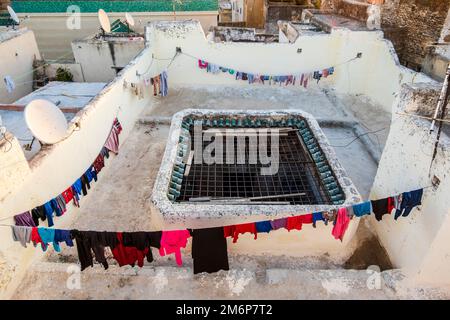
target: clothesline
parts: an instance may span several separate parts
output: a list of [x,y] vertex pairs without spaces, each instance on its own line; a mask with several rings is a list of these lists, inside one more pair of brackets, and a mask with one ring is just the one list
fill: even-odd
[[119,266],[129,265],[143,267],[145,256],[148,262],[153,262],[152,247],[157,248],[161,256],[175,254],[177,265],[182,266],[181,248],[186,248],[188,238],[193,237],[192,246],[192,254],[194,261],[194,273],[205,272],[215,272],[229,269],[228,262],[226,238],[232,237],[232,242],[236,243],[240,234],[253,233],[255,241],[259,233],[269,233],[274,230],[284,229],[288,231],[297,230],[302,230],[303,224],[311,224],[315,229],[317,221],[322,221],[327,226],[330,221],[333,225],[331,235],[342,242],[351,219],[374,213],[377,220],[381,220],[383,215],[390,213],[395,209],[395,220],[400,216],[407,217],[414,207],[421,204],[423,189],[402,193],[397,196],[358,204],[329,211],[319,212],[279,219],[210,228],[174,230],[167,231],[131,232],[82,231],[76,230],[54,229],[25,225],[10,226],[13,240],[18,241],[26,248],[28,243],[32,242],[35,247],[40,243],[43,251],[47,250],[48,246],[51,242],[55,251],[61,251],[60,243],[65,242],[67,246],[72,247],[75,239],[81,271],[90,266],[94,267],[94,259],[108,269],[108,264],[105,254],[105,247],[109,247]]
[[[322,68],[317,68],[314,70],[305,71],[305,70],[301,71],[291,72],[284,74],[269,74],[262,72],[261,72],[257,74],[262,74],[268,76],[284,76],[290,74],[294,75],[295,74],[302,74],[311,73],[318,70],[321,70],[329,68],[330,66]],[[337,67],[351,62],[355,60],[360,58],[358,55],[355,57],[347,60],[333,65],[330,67]],[[193,59],[197,60],[206,61],[209,63],[211,62],[209,60],[205,60],[203,59],[182,51],[181,54],[185,55]],[[220,65],[222,67],[225,68],[232,70],[238,71],[236,68],[231,68],[227,66]],[[249,74],[255,74],[257,73],[239,70],[240,73],[241,72]],[[219,65],[213,62],[210,63],[212,63],[218,65]]]

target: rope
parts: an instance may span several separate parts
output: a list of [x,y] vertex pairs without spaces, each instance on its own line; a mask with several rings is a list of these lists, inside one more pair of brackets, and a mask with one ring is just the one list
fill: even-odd
[[[333,67],[337,67],[342,65],[347,64],[359,58],[358,56],[355,57],[340,63],[331,66]],[[182,51],[181,54],[187,55],[186,56],[196,60],[204,60],[188,53],[186,53]],[[300,74],[311,73],[320,69],[316,69],[309,72],[291,72],[288,74]],[[272,76],[281,76],[278,74],[265,74],[263,75]],[[228,69],[237,70],[234,68],[230,68],[226,66],[224,67]],[[219,65],[219,64],[214,63],[214,64]],[[326,69],[327,68],[322,68],[322,69]],[[242,72],[244,71],[240,71],[238,72]],[[246,72],[244,73],[248,73],[250,72]]]

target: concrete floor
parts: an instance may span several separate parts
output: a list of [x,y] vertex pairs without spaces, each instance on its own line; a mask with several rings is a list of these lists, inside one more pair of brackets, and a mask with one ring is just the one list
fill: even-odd
[[[366,283],[369,276],[365,269],[370,264],[385,265],[389,263],[381,249],[374,245],[361,254],[357,252],[345,263],[337,262],[327,255],[301,258],[264,255],[260,256],[236,254],[230,251],[230,271],[213,274],[192,275],[192,258],[188,249],[184,251],[183,268],[176,268],[172,257],[157,257],[155,262],[139,270],[130,267],[118,268],[112,258],[110,269],[106,271],[98,265],[81,273],[81,289],[67,290],[68,268],[77,262],[76,249],[64,247],[61,254],[49,252],[44,260],[33,266],[14,295],[16,299],[165,299],[226,299],[230,298],[265,299],[273,298],[294,299],[354,299],[417,298],[443,297],[441,292],[432,289],[420,290],[409,284],[404,284],[400,273],[395,270],[382,271],[383,284],[379,290],[370,290]],[[290,90],[286,88],[225,88],[199,87],[172,89],[168,97],[162,98],[142,113],[143,123],[137,123],[129,137],[122,145],[118,156],[110,158],[87,197],[81,200],[81,208],[73,213],[76,217],[75,221],[64,228],[71,228],[114,231],[159,230],[163,224],[160,218],[151,214],[149,208],[149,200],[165,147],[169,126],[162,124],[154,125],[150,120],[156,117],[167,117],[184,108],[277,109],[302,109],[322,119],[361,120],[370,131],[382,126],[389,127],[390,116],[356,97],[336,98],[331,92]],[[355,137],[351,128],[331,126],[323,128],[344,167],[364,198],[368,196],[377,166],[360,140],[356,140],[347,146]],[[377,243],[366,220],[362,222],[353,241],[357,243]],[[385,140],[386,131],[372,137],[382,147]],[[366,252],[376,249],[376,253],[371,255]],[[354,101],[349,107],[345,101]]]

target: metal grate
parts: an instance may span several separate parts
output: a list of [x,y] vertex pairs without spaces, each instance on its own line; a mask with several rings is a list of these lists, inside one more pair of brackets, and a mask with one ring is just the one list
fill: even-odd
[[[305,195],[266,199],[262,201],[274,203],[286,203],[298,205],[327,204],[332,203],[324,188],[315,165],[299,136],[297,130],[292,130],[279,137],[279,169],[276,175],[261,175],[261,170],[263,166],[259,161],[255,164],[249,164],[249,137],[245,141],[245,164],[237,164],[237,160],[232,164],[225,164],[225,153],[226,147],[224,138],[223,145],[224,155],[223,164],[198,164],[192,163],[187,176],[183,177],[180,194],[176,202],[185,202],[192,198],[208,197],[213,198],[248,198],[303,193]],[[235,136],[234,151],[235,160],[237,155],[237,139]],[[270,150],[271,137],[267,137],[268,150]],[[203,150],[207,145],[211,142],[203,142]]]

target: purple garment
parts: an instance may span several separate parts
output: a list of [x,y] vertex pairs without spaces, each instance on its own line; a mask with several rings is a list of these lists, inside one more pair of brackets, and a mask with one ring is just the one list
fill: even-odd
[[23,226],[36,227],[36,226],[29,211],[22,213],[14,216],[15,224],[17,226]]
[[273,220],[270,222],[272,226],[273,231],[281,228],[286,228],[287,218],[282,218],[280,219]]

